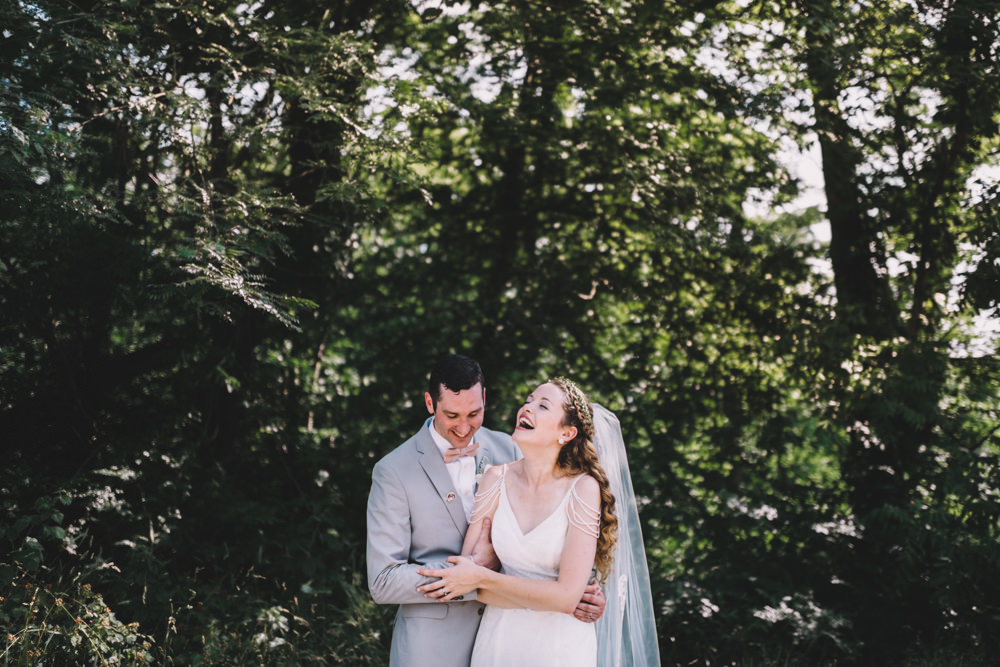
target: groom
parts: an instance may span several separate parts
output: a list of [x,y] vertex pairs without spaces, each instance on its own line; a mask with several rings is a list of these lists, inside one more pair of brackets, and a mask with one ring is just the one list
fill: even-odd
[[[373,469],[367,516],[367,562],[369,589],[376,604],[399,604],[394,626],[390,659],[391,667],[468,667],[483,608],[472,593],[448,603],[437,603],[415,589],[428,580],[415,572],[422,567],[445,567],[445,557],[460,553],[472,508],[477,478],[491,465],[501,465],[521,456],[508,435],[482,427],[485,408],[485,378],[477,362],[461,355],[448,354],[438,362],[431,373],[424,403],[432,416],[416,434],[381,459]],[[589,586],[575,615],[580,619],[603,613],[606,601],[598,588]],[[477,563],[497,568],[498,562],[485,530],[484,537],[476,546],[472,557]]]

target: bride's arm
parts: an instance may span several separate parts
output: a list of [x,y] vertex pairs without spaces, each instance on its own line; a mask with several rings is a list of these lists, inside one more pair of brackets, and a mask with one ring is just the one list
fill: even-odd
[[[517,606],[538,610],[572,613],[583,595],[593,567],[597,541],[596,535],[571,522],[565,541],[561,558],[558,579],[554,581],[517,577],[503,574],[475,565],[470,559],[462,557],[449,557],[448,561],[454,563],[454,567],[434,570],[426,569],[419,572],[428,576],[440,577],[439,581],[417,588],[428,596],[444,602],[477,588],[481,589],[478,596],[481,602],[498,595]],[[575,490],[579,500],[593,507],[600,507],[600,492],[596,480],[588,476],[579,480]]]
[[492,546],[491,532],[491,522],[499,501],[500,486],[503,482],[503,467],[492,467],[485,472],[480,482],[469,524],[464,540],[461,555],[471,557],[474,563],[495,570],[499,569],[500,563]]

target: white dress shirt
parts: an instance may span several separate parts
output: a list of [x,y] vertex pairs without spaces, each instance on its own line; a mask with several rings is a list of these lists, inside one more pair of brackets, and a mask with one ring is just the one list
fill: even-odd
[[[470,519],[474,505],[475,495],[475,456],[463,456],[450,463],[445,464],[465,513],[466,519]],[[453,447],[435,428],[433,417],[428,422],[428,427],[435,444],[444,456],[445,451]],[[469,446],[475,441],[474,437]]]

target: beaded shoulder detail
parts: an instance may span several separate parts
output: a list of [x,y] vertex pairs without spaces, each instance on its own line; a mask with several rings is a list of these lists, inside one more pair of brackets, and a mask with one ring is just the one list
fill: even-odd
[[488,488],[484,487],[480,487],[475,496],[474,507],[470,519],[470,523],[474,523],[481,520],[486,516],[492,515],[495,511],[499,504],[500,493],[504,480],[507,467],[507,463],[499,467],[499,474],[496,480]]
[[599,508],[595,508],[582,498],[576,490],[577,482],[586,475],[580,475],[574,481],[569,492],[569,498],[566,510],[569,523],[586,534],[599,539],[601,513]]

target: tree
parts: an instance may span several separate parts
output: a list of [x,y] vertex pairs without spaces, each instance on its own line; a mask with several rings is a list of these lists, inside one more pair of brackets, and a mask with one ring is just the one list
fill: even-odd
[[[167,618],[178,603],[174,580],[251,593],[235,623],[266,624],[254,606],[285,596],[279,591],[253,591],[246,573],[259,566],[276,589],[290,572],[309,578],[331,552],[345,557],[351,546],[337,537],[338,489],[318,483],[316,464],[326,453],[305,425],[317,382],[301,383],[300,369],[312,367],[337,300],[348,236],[378,207],[357,178],[388,150],[366,137],[358,122],[363,101],[359,84],[375,66],[379,29],[391,30],[403,4],[345,4],[337,8],[234,3],[209,7],[175,3],[143,6],[18,2],[4,4],[3,137],[4,262],[1,269],[3,375],[0,420],[12,457],[4,471],[5,513],[15,521],[3,536],[24,576],[63,586],[85,571],[121,614],[165,639],[159,650],[170,656],[243,650],[226,644],[227,633],[207,631],[207,645],[199,648]],[[231,611],[224,597],[187,604],[181,623],[208,625]],[[302,534],[259,536],[293,516],[304,523]],[[292,364],[275,363],[287,332],[298,331]],[[352,613],[342,591],[353,592],[351,579],[333,570],[344,613]],[[53,496],[69,505],[50,513]]]
[[[858,533],[846,540],[832,572],[846,587],[830,586],[824,602],[839,610],[865,609],[852,620],[868,659],[888,659],[909,636],[927,636],[931,645],[948,640],[939,633],[943,622],[965,642],[985,641],[993,632],[972,588],[941,563],[966,562],[988,580],[995,565],[983,550],[995,537],[991,529],[968,540],[969,522],[980,525],[979,511],[996,512],[992,502],[979,489],[989,486],[997,441],[969,416],[967,401],[996,370],[991,361],[953,358],[963,316],[948,304],[953,284],[964,290],[960,263],[970,255],[989,256],[988,232],[995,218],[974,200],[976,170],[996,162],[998,97],[996,47],[999,37],[995,2],[889,3],[876,6],[803,2],[791,5],[756,3],[738,18],[752,28],[732,31],[724,51],[737,77],[761,90],[747,113],[792,136],[802,145],[814,137],[822,152],[836,318],[825,329],[820,361],[830,384],[815,397],[830,406],[829,418],[843,449],[839,456],[850,508]],[[956,469],[977,480],[972,488]],[[990,411],[978,417],[996,423]]]

